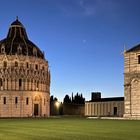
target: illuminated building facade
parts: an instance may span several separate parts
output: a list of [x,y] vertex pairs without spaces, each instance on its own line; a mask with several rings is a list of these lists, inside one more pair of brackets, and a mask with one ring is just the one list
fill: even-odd
[[27,35],[26,30],[22,24],[17,18],[10,26],[9,29],[8,33],[6,38],[0,41],[0,117],[31,117],[35,116],[44,117],[48,117],[50,114],[50,72],[48,66],[48,61],[45,60],[44,54],[34,43],[29,40]]

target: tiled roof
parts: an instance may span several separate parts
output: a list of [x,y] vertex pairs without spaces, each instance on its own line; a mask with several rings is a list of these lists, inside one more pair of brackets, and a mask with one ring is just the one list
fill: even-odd
[[126,51],[127,52],[131,52],[140,51],[140,44],[137,44],[137,45],[133,47]]
[[116,101],[124,101],[124,97],[112,97],[108,98],[102,98],[90,100],[89,102],[103,102]]

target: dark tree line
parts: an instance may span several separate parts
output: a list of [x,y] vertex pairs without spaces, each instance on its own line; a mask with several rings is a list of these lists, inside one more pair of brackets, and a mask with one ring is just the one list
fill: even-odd
[[77,91],[77,93],[74,97],[72,92],[72,96],[71,97],[68,95],[65,96],[63,102],[63,103],[67,103],[80,104],[84,104],[85,103],[85,99],[82,94],[83,93],[79,94]]
[[54,102],[59,100],[58,99],[52,95],[50,98],[50,102]]
[[50,98],[50,113],[52,116],[57,115],[80,115],[82,114],[83,116],[82,110],[84,109],[80,109],[84,106],[85,100],[85,99],[82,94],[81,92],[81,94],[77,93],[74,96],[72,92],[71,98],[69,95],[65,95],[64,100],[63,98],[63,103],[58,101],[58,99],[52,95]]

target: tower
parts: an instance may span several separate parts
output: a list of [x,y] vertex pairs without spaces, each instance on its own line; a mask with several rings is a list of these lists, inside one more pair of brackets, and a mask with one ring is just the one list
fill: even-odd
[[140,118],[140,43],[132,48],[126,51],[124,51],[124,94],[125,98],[124,107],[124,117],[131,118]]
[[28,39],[28,34],[27,36],[26,30],[22,23],[17,19],[10,25],[8,33],[6,38],[0,41],[0,117],[30,117],[34,116],[45,117],[49,116],[50,110],[50,72],[48,66],[48,62],[45,58],[43,53],[33,42]]

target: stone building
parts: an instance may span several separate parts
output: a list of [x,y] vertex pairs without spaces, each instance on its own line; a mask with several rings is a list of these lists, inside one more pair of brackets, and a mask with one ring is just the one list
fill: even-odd
[[124,112],[124,97],[120,97],[106,98],[101,98],[101,93],[99,92],[93,92],[92,95],[92,99],[90,101],[86,101],[85,104],[85,116],[99,116],[97,117],[102,116],[104,117],[109,116],[107,117],[111,116],[122,117]]
[[48,66],[48,61],[45,60],[44,54],[34,43],[29,40],[25,29],[21,22],[17,19],[10,25],[8,33],[6,38],[0,41],[0,117],[29,117],[36,116],[45,117],[49,116],[50,112],[50,74]]
[[124,117],[129,118],[140,118],[140,43],[132,48],[126,51],[124,51],[124,88],[125,104],[125,108]]

